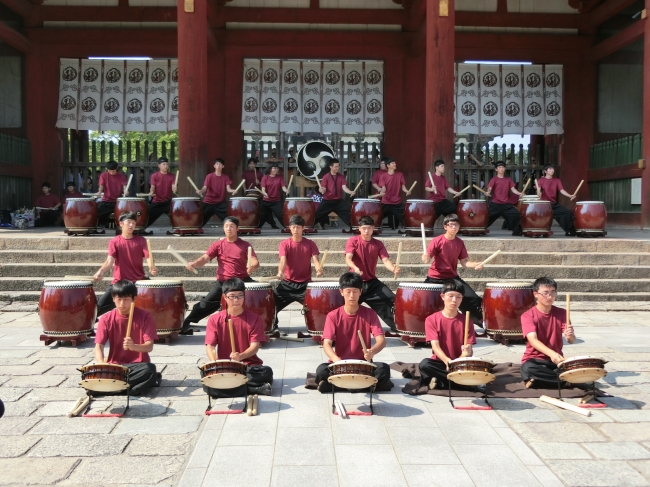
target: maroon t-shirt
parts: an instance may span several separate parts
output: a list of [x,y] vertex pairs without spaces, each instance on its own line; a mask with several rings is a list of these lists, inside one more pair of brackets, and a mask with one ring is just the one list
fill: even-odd
[[[233,242],[228,242],[227,238],[222,239],[214,242],[210,247],[206,253],[211,259],[217,258],[218,265],[216,273],[217,280],[222,282],[228,279],[235,277],[242,279],[249,277],[246,270],[248,248],[252,246],[247,242],[239,238]],[[257,257],[253,249],[251,256]]]
[[[51,193],[47,194],[49,195],[42,194],[37,197],[35,206],[45,208],[51,208],[55,206],[60,202],[59,198],[55,195]],[[43,211],[49,211],[48,209]]]
[[383,242],[373,238],[366,242],[361,235],[351,237],[347,242],[345,249],[345,254],[352,254],[352,261],[362,272],[362,278],[364,282],[376,278],[376,272],[377,260],[389,257],[388,253]]
[[458,276],[457,268],[459,260],[468,259],[468,254],[464,243],[461,239],[457,237],[452,240],[447,239],[443,233],[431,241],[427,249],[428,256],[434,258],[432,263],[428,272],[428,277],[435,279],[449,279]]
[[342,306],[328,313],[324,327],[323,335],[323,339],[328,339],[335,342],[334,348],[337,355],[343,360],[365,360],[361,343],[358,334],[358,330],[360,330],[367,347],[370,348],[372,344],[371,339],[371,335],[376,337],[384,334],[378,317],[375,311],[362,305],[354,315],[348,315],[345,311],[343,306]]
[[552,204],[557,203],[559,197],[560,191],[564,189],[562,184],[559,179],[554,177],[550,179],[544,177],[536,180],[539,188],[541,188],[541,199],[551,202]]
[[490,181],[488,185],[488,189],[492,187],[491,200],[492,202],[498,204],[510,204],[511,188],[515,187],[515,185],[511,178],[504,176],[503,178],[493,177]]
[[256,183],[256,174],[257,176],[257,181],[261,182],[264,175],[261,171],[258,170],[256,171],[247,170],[242,172],[242,178],[245,182],[244,185],[246,189],[250,189],[255,187],[259,187],[260,183]]
[[203,202],[207,204],[214,204],[222,202],[225,200],[227,192],[227,186],[231,184],[231,180],[227,175],[222,173],[219,177],[214,173],[210,173],[205,177],[204,185],[207,189],[204,197]]
[[101,173],[99,180],[99,186],[103,186],[103,191],[102,202],[116,202],[116,198],[122,197],[123,191],[123,186],[126,186],[127,180],[123,172],[118,171],[114,176],[107,172]]
[[62,206],[65,206],[66,200],[69,198],[83,198],[83,194],[76,190],[75,191],[71,193],[66,191],[62,197],[61,200]]
[[[427,192],[428,196],[426,197],[436,203],[445,199],[447,190],[450,186],[447,180],[444,176],[440,176],[433,174],[432,177],[436,188],[438,193],[431,192]],[[425,183],[425,187],[432,188],[431,181],[428,177]]]
[[161,172],[152,173],[150,180],[150,185],[155,187],[153,201],[154,203],[170,201],[173,197],[172,186],[175,182],[175,174],[168,173],[163,175]]
[[405,181],[403,173],[396,171],[394,174],[384,173],[380,178],[378,185],[387,189],[381,200],[382,204],[397,204],[401,203],[400,191],[402,186],[405,185]]
[[326,189],[323,195],[323,199],[328,200],[339,200],[343,198],[344,192],[342,186],[347,185],[345,176],[340,174],[332,175],[330,171],[323,177],[321,181],[321,186]]
[[[251,343],[262,343],[266,341],[266,337],[264,331],[264,325],[261,317],[253,312],[245,309],[239,316],[229,316],[226,310],[213,314],[208,320],[206,328],[205,345],[217,346],[217,358],[221,360],[230,359],[230,354],[232,353],[229,328],[227,319],[232,319],[235,347],[237,352],[241,353],[248,349]],[[256,354],[242,361],[248,365],[261,365],[263,362]]]
[[380,169],[376,170],[372,177],[371,184],[375,184],[379,185],[379,183],[381,176],[388,172],[385,170]]
[[[126,333],[128,325],[128,315],[122,316],[116,308],[100,316],[96,331],[95,344],[105,344],[110,341],[110,347],[107,362],[115,364],[125,364],[145,362],[151,362],[148,353],[128,350],[124,350],[123,343]],[[136,345],[141,345],[148,341],[154,341],[158,339],[155,323],[152,316],[146,311],[136,307],[134,310],[130,337]]]
[[108,254],[114,258],[113,278],[112,283],[125,279],[134,282],[145,278],[143,263],[143,258],[148,258],[149,255],[145,238],[141,236],[134,236],[129,240],[120,235],[113,238],[109,241]]
[[296,242],[291,238],[282,241],[279,246],[279,257],[286,257],[286,265],[284,271],[284,279],[290,281],[298,283],[311,282],[311,261],[313,256],[319,255],[319,250],[316,244],[312,241],[303,237],[300,242]]
[[[448,318],[443,315],[442,310],[427,317],[425,321],[425,336],[427,341],[437,340],[442,351],[452,360],[459,358],[462,353],[462,346],[464,342],[464,330],[465,326],[463,316],[464,315],[460,314],[453,318]],[[468,335],[468,344],[476,344],[476,339],[474,325],[470,325]],[[434,360],[439,360],[434,352],[430,358]]]
[[[535,306],[524,313],[521,317],[522,333],[525,338],[530,332],[535,332],[539,341],[557,353],[562,354],[563,342],[563,333],[566,327],[566,310],[552,306],[550,313],[544,314]],[[525,351],[522,358],[522,363],[532,359],[551,360],[551,358],[534,348],[527,341]]]
[[281,201],[281,191],[284,184],[284,180],[277,175],[273,177],[269,175],[264,175],[261,181],[261,186],[266,192],[268,196],[263,198],[264,201],[271,202],[276,202]]

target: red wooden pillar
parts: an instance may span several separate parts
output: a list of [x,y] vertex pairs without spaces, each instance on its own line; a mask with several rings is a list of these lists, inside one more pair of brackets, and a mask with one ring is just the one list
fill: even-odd
[[[208,169],[208,72],[208,43],[207,0],[179,0],[177,10],[179,86],[179,166],[181,173],[181,194],[194,194],[187,180],[189,175],[197,186],[201,187]],[[194,12],[186,12],[186,7],[193,5]]]
[[[641,189],[642,193],[641,206],[641,227],[646,229],[650,227],[650,168],[647,167],[650,163],[650,20],[647,18],[641,21],[645,22],[644,43],[644,61],[643,98],[643,145],[642,152],[646,162],[646,167],[642,172],[642,180]],[[650,0],[645,0],[645,8],[650,13]]]

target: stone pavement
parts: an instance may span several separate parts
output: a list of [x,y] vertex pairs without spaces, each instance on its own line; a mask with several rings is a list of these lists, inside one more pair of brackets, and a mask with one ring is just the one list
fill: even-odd
[[[125,418],[67,418],[66,414],[80,395],[78,367],[92,361],[92,345],[44,347],[38,340],[41,329],[37,314],[30,310],[2,311],[0,302],[0,396],[7,410],[0,422],[0,485],[169,486],[303,486],[493,486],[650,486],[650,361],[647,307],[628,303],[627,311],[606,311],[613,308],[598,305],[572,314],[579,342],[565,348],[565,357],[588,354],[606,357],[609,374],[599,385],[614,395],[605,410],[593,410],[590,418],[549,406],[537,400],[491,399],[492,411],[453,411],[446,398],[430,396],[411,397],[400,393],[405,380],[393,374],[394,391],[376,396],[376,415],[344,420],[330,413],[331,396],[304,389],[305,374],[326,359],[321,348],[309,341],[299,343],[276,340],[264,346],[259,356],[275,371],[273,396],[260,398],[260,416],[203,414],[208,401],[199,386],[198,364],[204,361],[203,333],[153,348],[152,359],[163,372],[163,385],[148,396],[134,400]],[[415,362],[430,354],[424,347],[411,348],[391,338],[377,360]],[[520,362],[523,345],[503,346],[481,338],[475,353],[499,361]],[[298,306],[280,314],[280,328],[293,334],[305,327]],[[97,400],[93,410],[121,411],[126,401],[121,397]],[[367,396],[362,394],[337,394],[349,410],[367,405]],[[221,400],[216,407],[225,409],[232,401]]]

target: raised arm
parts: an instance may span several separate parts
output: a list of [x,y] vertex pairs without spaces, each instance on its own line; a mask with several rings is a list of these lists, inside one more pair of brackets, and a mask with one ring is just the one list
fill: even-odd
[[100,268],[94,275],[93,277],[95,281],[100,281],[103,277],[104,274],[113,267],[114,263],[114,258],[108,254],[107,258]]
[[286,256],[281,256],[280,259],[278,267],[278,271],[276,277],[283,280],[284,270],[286,266]]
[[356,266],[352,260],[353,256],[353,253],[346,253],[345,256],[345,263],[355,272],[360,275],[362,275],[362,271]]

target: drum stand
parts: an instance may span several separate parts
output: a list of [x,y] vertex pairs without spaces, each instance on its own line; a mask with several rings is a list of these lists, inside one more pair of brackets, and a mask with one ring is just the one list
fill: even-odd
[[[599,400],[597,394],[596,389],[595,382],[596,381],[592,382],[592,387],[590,395],[592,396],[596,404],[580,403],[577,407],[584,408],[606,408],[607,406],[606,404]],[[558,399],[563,401],[561,394],[561,382],[562,381],[558,380]],[[589,396],[584,396],[587,397]]]
[[448,379],[448,398],[450,403],[454,409],[461,410],[492,410],[491,406],[488,401],[487,396],[487,392],[484,393],[481,399],[483,399],[486,405],[487,406],[455,406],[452,399],[451,392],[451,387],[452,381]]
[[[122,413],[98,413],[88,414],[89,409],[90,410],[93,398],[92,393],[94,391],[86,390],[86,393],[89,398],[89,402],[87,407],[81,415],[83,417],[95,418],[104,417],[123,417],[126,413],[130,406],[130,386],[126,389],[127,395],[127,402],[126,407]],[[120,390],[115,392],[121,392]]]
[[106,234],[105,229],[98,230],[97,228],[87,229],[67,229],[67,228],[63,231],[69,236],[83,236],[98,235],[102,235]]
[[166,233],[171,236],[177,236],[196,235],[200,235],[204,234],[204,232],[203,228],[194,228],[190,229],[172,229],[172,232],[168,231]]
[[[332,387],[332,414],[336,414],[337,409],[335,402],[335,396],[336,386],[332,383],[330,383]],[[374,415],[373,404],[372,405],[373,394],[376,388],[376,384],[373,384],[370,388],[370,402],[369,406],[370,408],[370,415]],[[354,412],[349,412],[348,410],[347,415],[355,415]],[[367,414],[360,414],[362,415],[368,415]],[[348,388],[344,390],[349,390]]]
[[45,334],[40,334],[40,341],[43,341],[45,346],[49,346],[51,344],[55,342],[59,342],[70,341],[72,346],[76,346],[80,343],[86,341],[89,334],[81,334],[66,336],[53,336]]
[[253,235],[257,235],[261,234],[261,229],[259,228],[243,228],[239,227],[237,232],[238,236],[245,235],[249,235],[247,236]]
[[244,396],[244,408],[241,410],[220,410],[212,411],[211,396],[208,391],[208,406],[205,412],[206,415],[227,414],[240,414],[245,412],[248,402],[248,387]]

